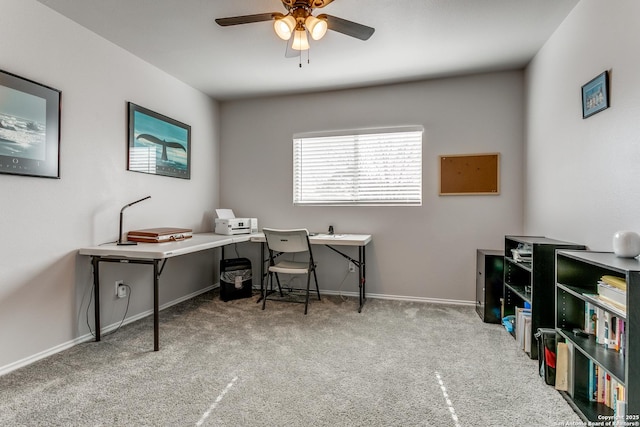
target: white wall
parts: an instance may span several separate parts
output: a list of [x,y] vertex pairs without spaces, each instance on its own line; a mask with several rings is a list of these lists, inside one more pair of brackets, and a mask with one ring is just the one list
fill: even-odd
[[[337,232],[372,233],[374,242],[367,248],[367,291],[372,294],[420,299],[439,299],[470,302],[475,300],[476,248],[503,249],[505,234],[517,234],[522,232],[523,100],[523,72],[513,71],[336,92],[223,102],[221,106],[221,207],[233,208],[238,216],[257,216],[261,227],[280,227],[303,226],[313,231],[325,231],[331,223]],[[292,202],[292,135],[298,132],[391,126],[396,125],[423,125],[425,129],[423,141],[423,207],[293,207]],[[501,152],[501,194],[497,196],[438,196],[438,155],[463,154],[483,152]],[[357,289],[355,275],[347,276],[347,263],[331,252],[321,247],[314,254],[319,261],[321,288],[355,293]],[[243,255],[251,254],[252,248],[247,247]]]
[[[598,0],[582,0],[569,15],[528,67],[526,75],[526,118],[527,124],[525,229],[528,234],[541,234],[585,244],[595,250],[612,251],[611,237],[617,229],[640,231],[640,198],[637,193],[640,174],[640,64],[638,53],[640,2],[633,0],[606,2]],[[580,87],[605,70],[610,70],[611,108],[582,120]]]
[[[28,358],[69,342],[88,333],[85,314],[91,291],[91,270],[88,258],[77,256],[77,248],[117,240],[119,210],[123,205],[147,195],[153,198],[125,211],[125,229],[161,226],[190,227],[197,231],[210,231],[212,212],[218,201],[218,106],[215,101],[32,0],[3,0],[0,20],[0,68],[4,70],[55,88],[62,91],[61,142],[61,180],[7,175],[0,175],[0,237],[0,368],[18,364]],[[162,177],[126,171],[127,121],[126,100],[192,125],[192,167],[190,180]],[[134,287],[129,316],[152,309],[151,269],[141,266],[124,267],[109,265],[102,268],[104,283],[101,294],[103,327],[117,322],[124,313],[126,301],[114,298],[113,279],[123,279]],[[162,304],[211,285],[214,279],[210,252],[169,262],[162,277],[160,295]],[[149,341],[151,349],[153,334],[150,330]]]

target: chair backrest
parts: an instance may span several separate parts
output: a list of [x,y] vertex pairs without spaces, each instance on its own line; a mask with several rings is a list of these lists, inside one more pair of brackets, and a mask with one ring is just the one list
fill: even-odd
[[290,229],[284,230],[264,228],[263,229],[268,248],[273,251],[286,253],[310,251],[308,239],[308,229]]

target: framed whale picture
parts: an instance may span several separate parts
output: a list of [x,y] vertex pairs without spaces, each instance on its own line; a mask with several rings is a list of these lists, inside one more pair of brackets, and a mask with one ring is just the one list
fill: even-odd
[[18,175],[52,178],[60,178],[60,116],[61,92],[49,87],[4,71],[0,71],[0,173]]
[[185,124],[128,101],[128,170],[131,171],[186,179],[190,179],[191,135],[191,127]]

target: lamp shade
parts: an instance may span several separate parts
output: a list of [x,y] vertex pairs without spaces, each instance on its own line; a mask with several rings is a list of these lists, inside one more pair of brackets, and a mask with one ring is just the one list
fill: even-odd
[[296,21],[294,17],[290,15],[287,15],[282,18],[274,20],[274,29],[276,33],[281,39],[286,40],[290,40],[291,36],[296,25]]
[[303,50],[307,50],[310,48],[307,37],[305,29],[300,30],[294,30],[294,38],[292,46],[292,49],[301,51]]
[[315,40],[320,40],[326,34],[328,27],[327,21],[323,19],[320,19],[311,15],[310,15],[305,19],[305,24],[311,36]]

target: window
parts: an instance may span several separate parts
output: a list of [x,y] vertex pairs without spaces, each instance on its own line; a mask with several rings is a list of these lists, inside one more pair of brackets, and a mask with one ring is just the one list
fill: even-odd
[[382,129],[335,133],[293,135],[293,179],[294,205],[421,205],[422,183],[422,127]]

